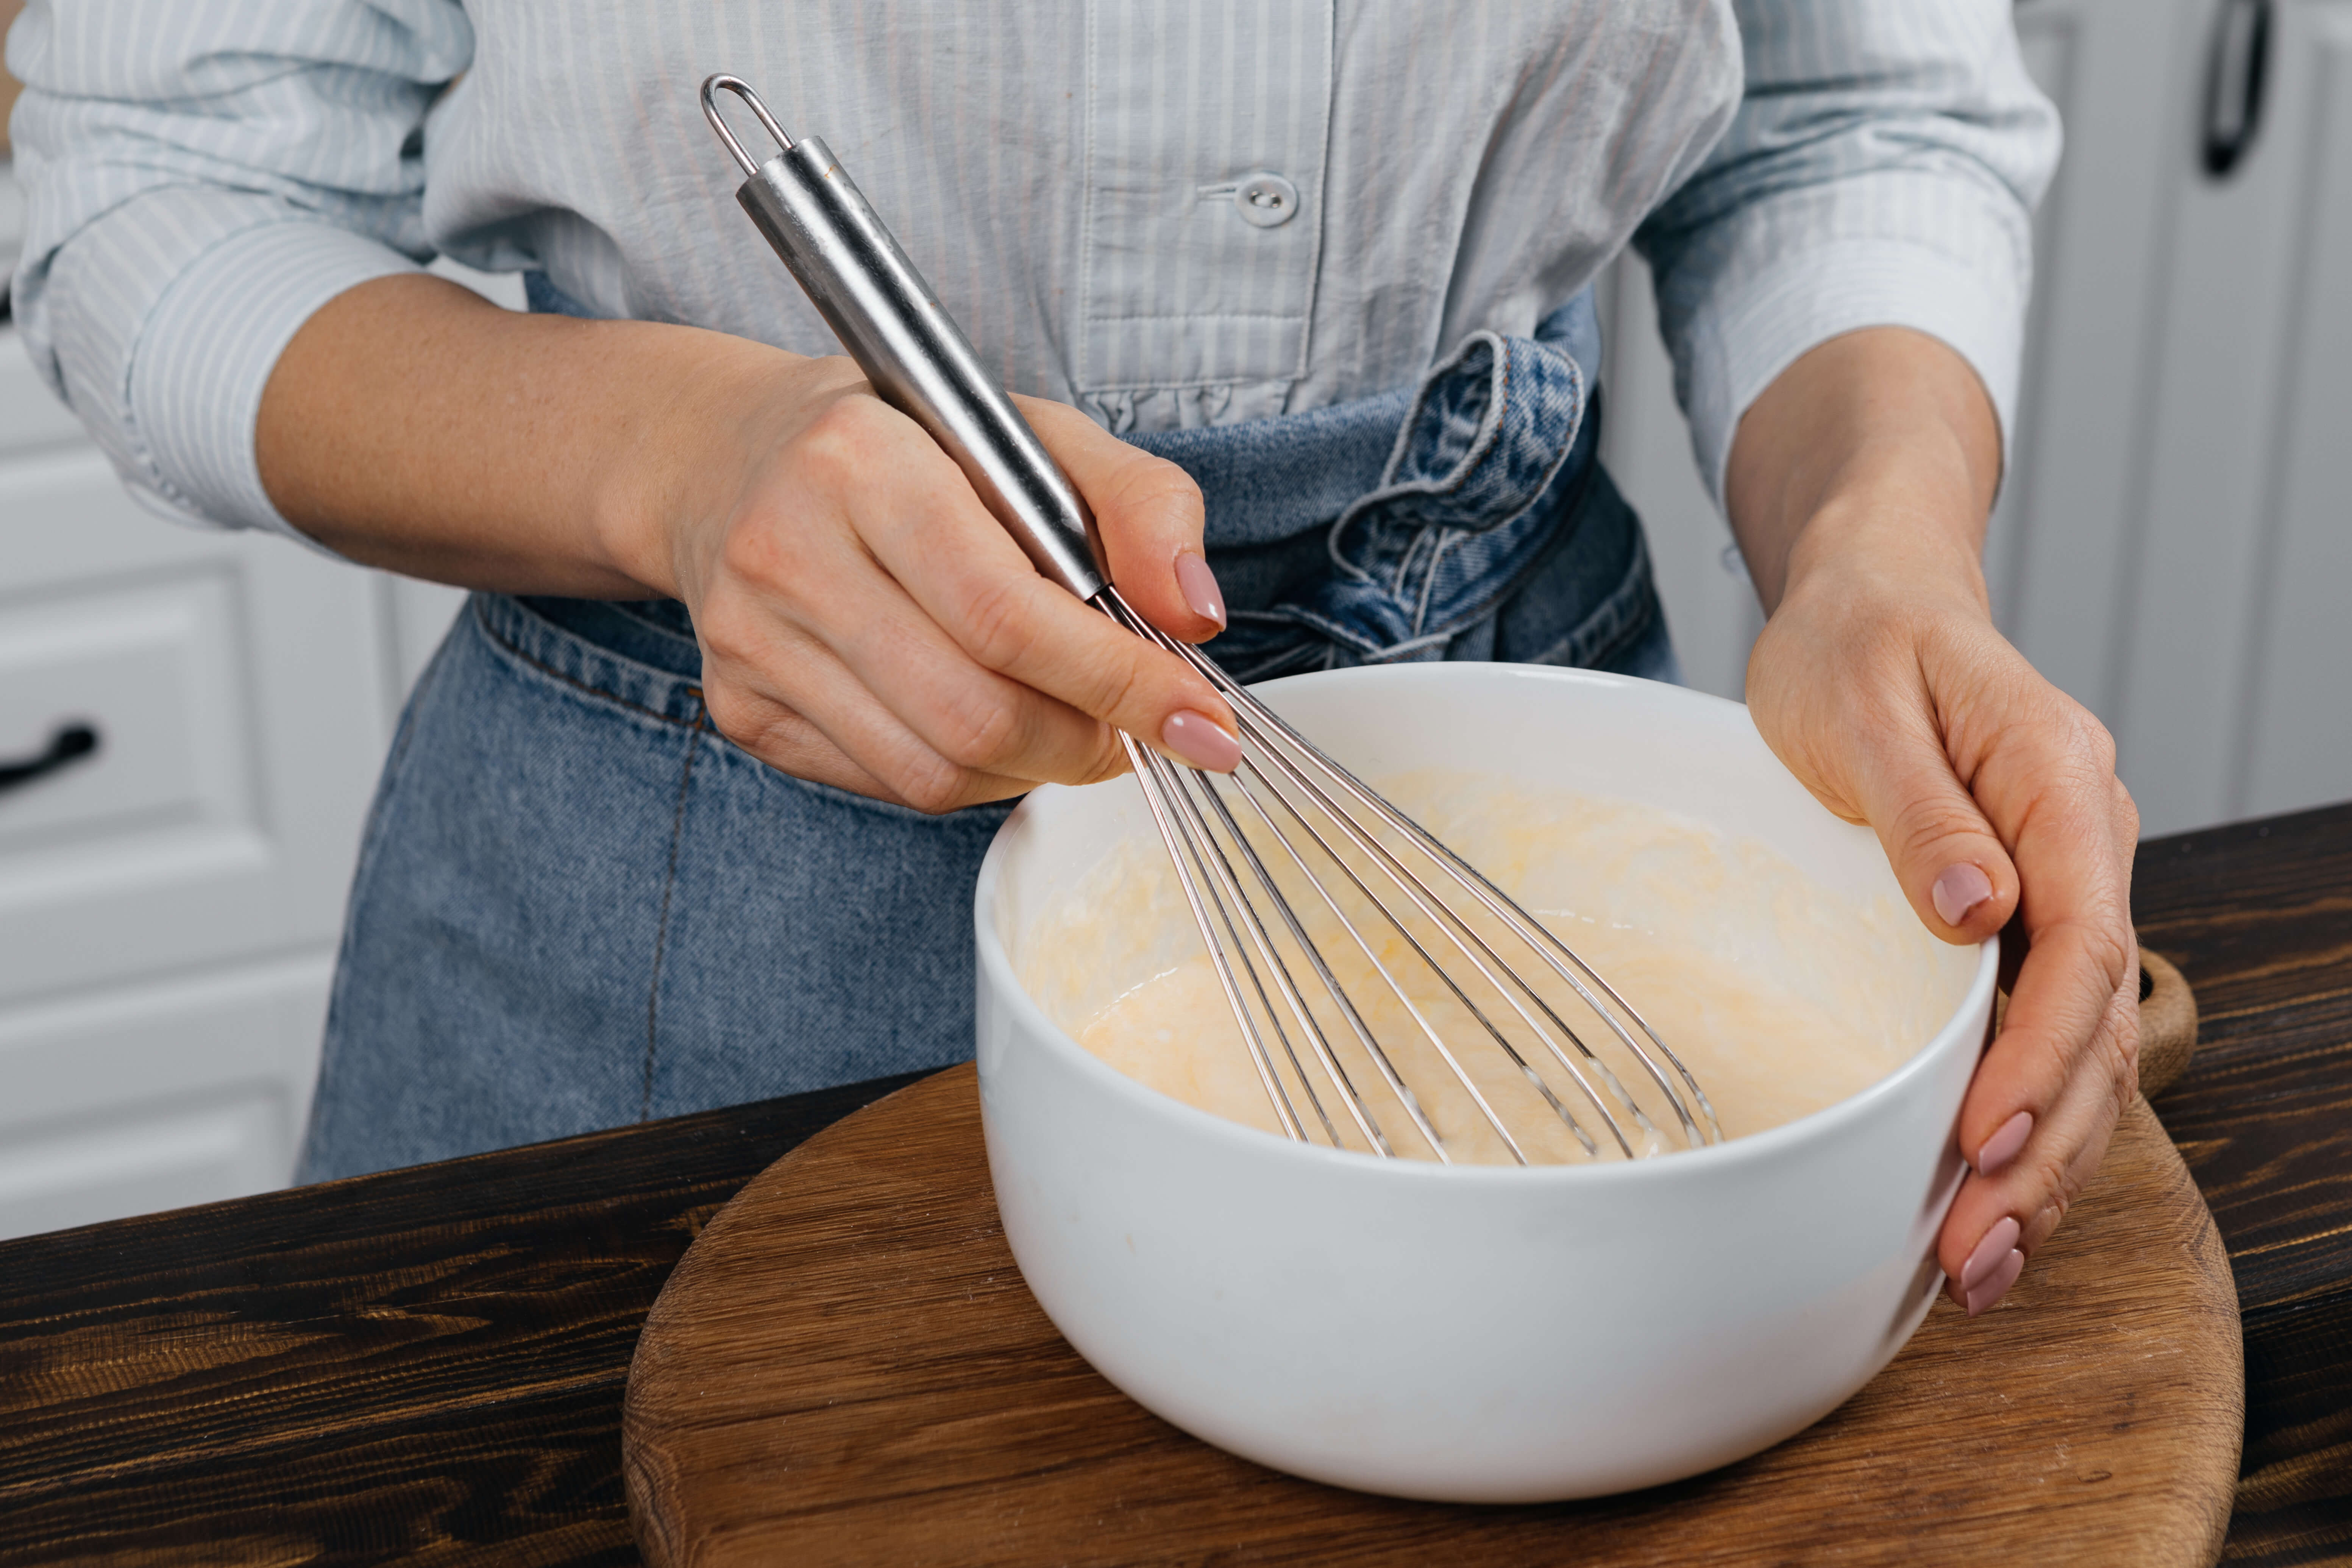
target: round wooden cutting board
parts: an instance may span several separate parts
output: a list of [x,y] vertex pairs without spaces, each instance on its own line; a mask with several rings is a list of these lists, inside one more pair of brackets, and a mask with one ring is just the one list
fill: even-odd
[[2236,1300],[2225,1254],[2188,1172],[2144,1101],[2125,1117],[2099,1177],[2006,1301],[1973,1322],[1942,1301],[1895,1362],[1830,1418],[1765,1453],[1693,1480],[1614,1499],[1541,1507],[1462,1507],[1373,1498],[1293,1479],[1225,1454],[1170,1427],[1114,1390],[1066,1344],[1030,1297],[1003,1238],[987,1175],[973,1070],[967,1065],[914,1085],[823,1132],[752,1181],[693,1244],[646,1321],[627,1384],[623,1458],[638,1542],[653,1568],[720,1564],[1465,1564],[2095,1563],[2155,1568],[2214,1562],[2231,1509],[2242,1427],[2242,1373]]

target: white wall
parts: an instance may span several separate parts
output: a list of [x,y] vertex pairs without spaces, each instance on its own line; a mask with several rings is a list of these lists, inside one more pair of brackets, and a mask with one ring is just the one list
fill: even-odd
[[[2022,0],[2017,14],[2028,64],[2067,116],[2068,157],[2036,223],[2038,274],[2011,468],[1990,529],[1985,563],[1997,621],[2037,667],[2109,724],[2149,835],[2352,798],[2352,0],[2305,0],[2278,5],[2259,133],[2226,179],[2207,174],[2200,153],[2215,11],[2208,0]],[[1724,555],[1729,534],[1699,487],[1655,325],[1646,270],[1628,258],[1604,289],[1608,462],[1648,523],[1669,618],[1693,685],[1733,697],[1758,625],[1751,594]]]

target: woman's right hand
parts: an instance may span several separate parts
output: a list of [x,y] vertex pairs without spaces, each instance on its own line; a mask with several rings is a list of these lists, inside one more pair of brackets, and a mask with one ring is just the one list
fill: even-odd
[[[1017,795],[1042,782],[1092,783],[1127,769],[1118,729],[1194,765],[1228,771],[1239,756],[1231,710],[1199,673],[1043,577],[979,500],[960,468],[913,420],[880,402],[850,360],[789,360],[765,397],[721,443],[721,470],[735,476],[709,507],[670,512],[664,530],[675,594],[689,607],[704,652],[704,690],[713,723],[734,742],[784,772],[935,813]],[[1023,412],[1096,513],[1120,592],[1149,619],[1181,640],[1200,641],[1222,628],[1224,610],[1202,552],[1202,510],[1199,489],[1181,468],[1116,440],[1067,405],[1023,399]]]
[[[1196,671],[1039,575],[943,451],[914,422],[881,403],[849,360],[801,358],[740,338],[661,322],[579,321],[503,311],[444,279],[409,274],[359,284],[315,312],[282,353],[262,400],[255,455],[269,496],[289,521],[347,557],[445,582],[520,594],[678,598],[690,608],[704,648],[703,689],[712,720],[730,739],[782,771],[934,813],[1016,795],[1041,782],[1089,783],[1127,766],[1115,728],[1193,764],[1228,770],[1239,757],[1232,711]],[[1095,512],[1120,594],[1171,637],[1199,642],[1223,628],[1224,607],[1202,553],[1202,498],[1182,470],[1112,438],[1071,407],[1023,398],[1023,411]]]

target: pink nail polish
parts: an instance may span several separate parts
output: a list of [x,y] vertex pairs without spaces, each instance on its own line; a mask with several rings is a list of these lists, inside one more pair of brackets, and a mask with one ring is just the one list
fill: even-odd
[[2025,1260],[2022,1251],[2011,1249],[1993,1268],[1991,1272],[1977,1286],[1965,1291],[1967,1315],[1971,1318],[1979,1315],[1999,1301],[2014,1284],[2021,1272]]
[[1213,570],[1202,556],[1191,551],[1183,551],[1175,557],[1174,571],[1180,589],[1189,607],[1197,615],[1214,623],[1221,627],[1226,625],[1227,612],[1221,590]]
[[2034,1119],[2031,1112],[2021,1110],[2014,1115],[1986,1141],[1979,1150],[1975,1163],[1978,1175],[1991,1175],[2006,1166],[2019,1155],[2032,1133]]
[[1229,773],[1241,761],[1240,742],[1201,712],[1181,710],[1165,721],[1160,739],[1165,749],[1198,769]]
[[1931,889],[1931,900],[1938,914],[1950,925],[1958,926],[1974,909],[1991,897],[1993,889],[1989,878],[1982,869],[1973,864],[1962,863],[1948,868],[1940,874]]
[[2022,1228],[2014,1217],[2005,1215],[1990,1227],[1966,1261],[1957,1282],[1963,1295],[1980,1283],[1997,1268],[2015,1248]]

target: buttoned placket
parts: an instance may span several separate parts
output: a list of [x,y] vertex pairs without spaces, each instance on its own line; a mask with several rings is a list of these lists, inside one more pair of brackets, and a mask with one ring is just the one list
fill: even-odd
[[1081,272],[1074,334],[1074,382],[1082,400],[1120,429],[1140,396],[1180,394],[1192,401],[1191,420],[1279,414],[1288,385],[1305,376],[1323,228],[1318,205],[1324,180],[1334,71],[1332,0],[1270,0],[1243,7],[1134,7],[1091,0],[1087,7],[1085,195]]

